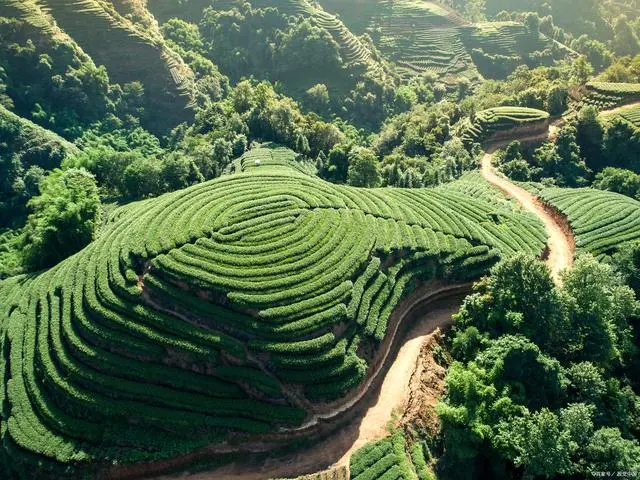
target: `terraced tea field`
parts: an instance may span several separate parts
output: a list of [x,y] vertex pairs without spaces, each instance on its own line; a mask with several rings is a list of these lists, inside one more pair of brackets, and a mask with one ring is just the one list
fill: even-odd
[[[2,454],[16,471],[38,471],[60,476],[69,465],[127,463],[172,457],[227,438],[231,432],[253,434],[303,425],[314,402],[340,398],[366,378],[371,356],[385,336],[394,306],[418,285],[436,278],[454,282],[480,276],[500,258],[519,252],[541,253],[546,237],[539,220],[506,202],[486,200],[488,192],[480,186],[478,199],[468,193],[481,178],[465,178],[466,184],[419,190],[361,189],[333,185],[303,173],[285,150],[257,151],[238,162],[248,167],[214,181],[120,208],[96,241],[75,256],[38,275],[15,277],[0,283],[0,370],[8,380],[0,391],[3,418],[7,418]],[[256,157],[271,158],[274,163],[256,166]]]
[[111,3],[98,0],[6,0],[7,5],[14,8],[23,19],[33,24],[55,31],[60,29],[71,37],[97,64],[106,66],[111,80],[117,83],[141,81],[145,89],[145,108],[149,113],[148,128],[157,133],[166,133],[178,123],[191,119],[193,114],[188,107],[193,100],[194,90],[193,73],[178,55],[166,46],[156,25],[152,22],[143,27],[120,15]]
[[576,246],[578,251],[589,252],[601,258],[615,251],[624,243],[640,239],[640,202],[629,197],[612,192],[589,189],[569,189],[552,188],[542,190],[540,197],[567,217],[576,239]]
[[507,138],[515,135],[514,129],[517,129],[519,134],[526,133],[533,135],[538,134],[545,135],[548,129],[549,114],[544,111],[523,107],[497,107],[478,112],[472,120],[468,120],[461,125],[459,133],[464,142],[468,144],[476,142],[480,143],[494,139],[498,136]]
[[[320,0],[321,4],[330,12],[338,12],[347,26],[357,33],[368,33],[384,55],[395,63],[400,74],[406,79],[426,73],[432,73],[445,82],[453,86],[459,78],[477,79],[483,76],[504,78],[517,64],[530,63],[529,53],[550,47],[552,42],[543,36],[532,40],[523,25],[511,22],[472,24],[453,11],[437,3],[417,0],[381,0],[366,2],[344,2],[336,0]],[[512,60],[512,69],[506,60]]]
[[638,128],[640,128],[640,103],[637,103],[623,107],[620,107],[611,111],[603,113],[603,117],[608,120],[611,120],[615,118],[619,118],[625,120],[633,125]]
[[613,83],[591,82],[584,87],[585,90],[582,97],[581,104],[595,106],[602,110],[607,110],[640,100],[640,84],[626,83]]
[[416,475],[416,469],[426,469],[425,458],[419,445],[415,450],[414,464],[410,461],[407,452],[407,445],[402,431],[397,431],[393,436],[365,446],[359,450],[351,457],[350,466],[350,480],[370,480],[374,479],[397,480],[413,480],[424,477]]
[[349,480],[349,475],[346,467],[342,466],[318,473],[314,474],[306,475],[301,476],[294,479],[278,479],[281,480]]
[[383,54],[397,65],[399,73],[406,79],[428,72],[442,78],[449,76],[466,76],[470,78],[477,74],[472,61],[462,41],[460,27],[467,23],[455,14],[434,3],[410,0],[392,1],[383,0],[369,3],[365,6],[356,4],[354,12],[344,12],[345,8],[331,1],[322,3],[328,11],[343,11],[343,20],[351,27],[352,18],[356,26],[365,18],[369,18],[367,29],[376,44]]

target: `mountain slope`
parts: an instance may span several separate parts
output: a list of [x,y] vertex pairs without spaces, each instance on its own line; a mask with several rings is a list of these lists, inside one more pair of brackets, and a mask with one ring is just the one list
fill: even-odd
[[28,0],[24,2],[15,0],[2,0],[8,5],[19,9],[21,17],[35,24],[56,24],[67,34],[99,65],[105,65],[112,80],[122,84],[140,80],[145,89],[146,127],[155,133],[166,133],[177,124],[192,118],[193,114],[188,108],[193,96],[193,74],[180,57],[166,46],[156,26],[151,25],[144,28],[119,14],[111,3],[101,0]]
[[225,438],[232,432],[249,434],[303,424],[317,402],[340,398],[361,383],[385,334],[393,307],[415,287],[433,279],[473,278],[485,272],[500,257],[523,251],[540,254],[545,234],[536,219],[521,212],[494,190],[488,203],[483,181],[476,176],[444,187],[423,190],[365,189],[331,185],[289,166],[297,166],[291,152],[281,149],[250,150],[236,173],[152,200],[127,205],[116,212],[96,242],[47,272],[0,281],[0,369],[8,380],[1,385],[4,461],[15,471],[62,475],[65,468],[76,463],[134,462],[170,457]]
[[524,63],[533,66],[549,63],[556,59],[566,57],[569,53],[555,46],[551,40],[537,33],[529,33],[521,23],[509,22],[473,24],[460,16],[457,12],[437,3],[411,0],[374,0],[363,2],[344,2],[337,0],[320,0],[320,4],[328,11],[339,13],[344,23],[358,33],[369,33],[377,47],[390,59],[397,64],[400,72],[405,79],[426,73],[434,74],[444,82],[453,86],[461,77],[475,81],[482,77],[495,78],[504,78],[517,66]]

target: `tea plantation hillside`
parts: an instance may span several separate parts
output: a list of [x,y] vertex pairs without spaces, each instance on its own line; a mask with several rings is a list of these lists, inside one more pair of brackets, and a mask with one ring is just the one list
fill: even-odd
[[[251,72],[257,76],[274,74],[287,88],[288,92],[299,98],[310,88],[319,83],[325,83],[334,92],[348,93],[355,85],[354,80],[365,75],[389,83],[393,82],[378,58],[374,58],[374,54],[369,44],[351,32],[340,19],[323,9],[319,4],[306,0],[251,0],[248,4],[255,9],[276,8],[281,15],[306,19],[315,27],[318,27],[328,34],[328,38],[336,42],[340,59],[340,68],[318,68],[312,76],[303,74],[300,70],[293,68],[286,73],[276,72],[278,68],[274,67],[273,72],[267,71]],[[219,0],[213,3],[194,0],[183,5],[171,0],[151,0],[148,5],[149,10],[160,20],[168,20],[171,16],[197,23],[202,21],[204,8],[211,7],[218,12],[225,12],[229,16],[240,3],[234,0]],[[250,50],[252,45],[234,46]]]
[[[415,444],[410,453],[407,452],[407,445],[402,431],[398,430],[392,436],[376,442],[368,444],[357,451],[350,459],[350,480],[387,479],[414,480],[425,478],[422,473],[428,473],[420,444]],[[421,471],[422,466],[426,472]]]
[[626,104],[640,100],[640,84],[634,83],[617,83],[595,82],[590,82],[584,86],[584,92],[581,101],[582,105],[591,105],[603,110],[610,109]]
[[625,243],[640,239],[640,202],[627,196],[611,192],[591,189],[570,189],[550,188],[542,190],[541,197],[567,217],[576,238],[576,245],[579,251],[588,252],[600,257],[613,253]]
[[637,128],[640,128],[640,103],[636,104],[630,105],[628,107],[624,107],[619,110],[617,110],[613,113],[606,113],[602,115],[605,119],[610,120],[617,118],[622,119],[630,123]]
[[26,166],[37,165],[49,169],[58,166],[62,158],[66,155],[77,153],[79,150],[77,146],[54,133],[26,119],[19,116],[0,105],[0,123],[2,127],[2,135],[0,135],[0,155],[9,155],[14,154],[18,156],[22,164]]
[[507,136],[513,136],[515,129],[528,129],[533,134],[546,132],[550,115],[547,112],[535,109],[523,107],[497,107],[479,112],[472,118],[468,119],[461,124],[459,128],[461,137],[466,144],[471,144],[475,142],[481,143],[494,138],[498,135],[503,134]]
[[329,184],[305,172],[286,149],[253,150],[236,163],[235,173],[150,200],[130,204],[117,210],[94,243],[46,272],[0,281],[0,370],[5,380],[0,388],[2,461],[14,474],[62,477],[113,463],[148,461],[174,456],[225,439],[231,432],[253,434],[302,425],[313,402],[336,399],[357,386],[367,375],[369,363],[386,333],[395,306],[411,289],[437,278],[449,283],[478,277],[499,259],[520,252],[540,255],[545,242],[544,229],[535,217],[523,213],[474,173],[446,186],[430,189],[360,189]]
[[0,4],[0,12],[23,19],[37,26],[69,35],[97,64],[106,66],[112,80],[118,83],[141,82],[145,90],[145,109],[149,112],[147,126],[150,131],[164,134],[181,122],[191,119],[193,114],[188,107],[194,98],[195,92],[193,73],[179,55],[167,47],[154,21],[149,20],[144,26],[121,14],[112,3],[98,0],[3,0]]
[[464,19],[456,12],[437,3],[412,0],[381,0],[366,2],[345,2],[337,0],[320,0],[327,11],[339,13],[345,24],[358,34],[368,33],[382,53],[396,63],[402,75],[407,79],[427,72],[434,74],[446,83],[453,85],[460,78],[477,79],[480,75],[492,78],[503,78],[521,64],[553,63],[553,60],[571,55],[568,49],[556,44],[538,32],[528,32],[523,25],[515,22],[502,22],[474,24]]

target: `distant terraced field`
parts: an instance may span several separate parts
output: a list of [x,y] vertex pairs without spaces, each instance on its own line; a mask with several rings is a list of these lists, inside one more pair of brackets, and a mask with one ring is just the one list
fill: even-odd
[[631,102],[640,101],[640,84],[627,83],[588,82],[585,87],[581,102],[582,105],[591,105],[603,110],[612,109]]
[[338,0],[319,0],[326,10],[339,13],[346,25],[358,33],[369,33],[380,50],[397,65],[402,76],[407,79],[426,73],[432,73],[445,82],[453,85],[461,78],[477,79],[481,75],[492,78],[505,76],[509,71],[510,65],[505,65],[508,60],[513,64],[511,70],[516,64],[531,63],[529,53],[550,47],[552,42],[543,36],[533,39],[528,35],[523,25],[511,22],[472,24],[453,11],[437,3],[417,0],[374,0],[362,2],[345,2]]
[[550,115],[544,111],[523,107],[497,107],[479,112],[475,116],[474,120],[469,120],[459,127],[459,134],[466,144],[476,143],[481,143],[495,138],[496,135],[503,135],[507,138],[513,134],[513,129],[520,129],[524,128],[531,129],[532,134],[540,133],[543,134],[547,132],[548,126],[548,122]]
[[622,107],[618,109],[611,113],[607,113],[603,114],[603,117],[608,120],[611,120],[615,118],[620,118],[634,125],[635,127],[640,128],[640,104],[635,104],[628,107]]
[[394,1],[371,1],[369,10],[365,7],[363,12],[356,13],[360,16],[371,15],[369,30],[377,45],[386,56],[397,64],[401,75],[406,79],[425,73],[432,73],[439,77],[454,76],[463,76],[472,77],[477,74],[472,60],[463,43],[460,28],[466,24],[460,17],[434,3],[410,0]]
[[[368,47],[335,16],[325,11],[318,5],[306,0],[277,0],[273,1],[261,0],[249,0],[250,5],[260,8],[275,7],[282,13],[290,15],[300,15],[310,19],[315,24],[325,29],[330,33],[341,48],[341,56],[346,63],[362,63],[375,69],[379,68],[376,62],[371,62],[371,53]],[[149,9],[160,18],[165,21],[172,16],[189,19],[196,22],[200,19],[203,9],[207,6],[211,5],[211,1],[193,0],[182,7],[177,7],[174,0],[149,0]],[[225,0],[216,2],[215,6],[219,9],[225,9],[234,7],[234,2]]]
[[612,253],[625,243],[640,239],[640,202],[632,198],[612,192],[589,189],[570,189],[551,188],[543,189],[539,196],[566,216],[576,237],[576,246],[578,251],[589,252],[600,258]]
[[145,25],[138,25],[120,14],[113,4],[105,0],[3,0],[10,6],[14,6],[23,18],[31,23],[52,28],[53,22],[74,40],[97,64],[106,66],[111,80],[117,83],[141,81],[145,89],[145,109],[148,113],[146,125],[151,131],[164,134],[176,125],[194,117],[189,107],[194,92],[193,74],[178,55],[171,51],[164,43],[156,25],[150,21]]
[[20,474],[62,477],[87,468],[173,457],[222,440],[234,433],[254,434],[304,424],[314,404],[340,398],[359,385],[368,374],[369,364],[386,332],[395,305],[417,286],[437,278],[452,282],[480,276],[500,258],[523,252],[540,255],[545,242],[544,228],[535,217],[521,211],[476,175],[439,188],[418,190],[364,189],[333,185],[305,173],[287,149],[252,150],[239,163],[236,173],[155,199],[130,204],[117,210],[94,244],[46,272],[0,281],[0,372],[7,381],[0,383],[0,405],[3,420],[1,462]]

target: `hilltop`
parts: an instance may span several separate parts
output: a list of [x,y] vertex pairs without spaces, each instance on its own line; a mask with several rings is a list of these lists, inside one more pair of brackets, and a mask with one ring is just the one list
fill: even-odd
[[385,337],[393,308],[410,292],[433,279],[454,282],[478,277],[499,259],[523,251],[540,254],[545,238],[538,220],[524,213],[474,175],[440,188],[410,191],[357,189],[335,186],[299,171],[289,150],[257,148],[238,161],[236,173],[155,199],[128,205],[116,211],[98,239],[82,251],[47,272],[17,277],[1,282],[3,371],[12,379],[2,391],[3,417],[8,418],[4,454],[13,471],[33,472],[32,453],[57,473],[72,465],[133,462],[165,458],[229,438],[234,431],[250,434],[303,425],[317,402],[337,400],[364,381],[379,344]]

